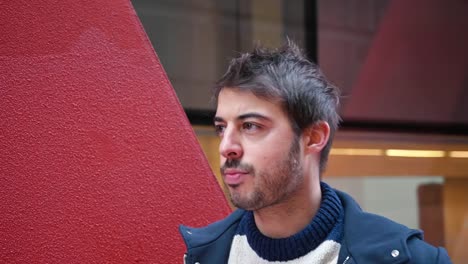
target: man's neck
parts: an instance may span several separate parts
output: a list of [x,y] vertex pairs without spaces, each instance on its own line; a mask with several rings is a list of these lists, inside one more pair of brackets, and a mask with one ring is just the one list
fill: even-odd
[[312,220],[319,208],[321,203],[321,190],[319,184],[315,184],[310,188],[304,188],[287,200],[277,204],[254,211],[254,217],[258,230],[264,235],[271,238],[285,238],[293,235],[304,229]]

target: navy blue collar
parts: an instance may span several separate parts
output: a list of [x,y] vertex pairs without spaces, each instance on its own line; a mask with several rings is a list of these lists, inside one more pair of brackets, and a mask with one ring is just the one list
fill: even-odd
[[286,238],[277,239],[273,239],[263,235],[258,229],[255,223],[253,212],[249,211],[244,214],[237,231],[237,235],[246,235],[250,246],[260,257],[269,261],[285,261],[295,259],[305,255],[316,248],[326,240],[332,240],[340,243],[343,236],[343,223],[344,211],[339,198],[333,189],[325,183],[321,183],[322,195],[322,202],[316,214],[308,226],[298,233]]

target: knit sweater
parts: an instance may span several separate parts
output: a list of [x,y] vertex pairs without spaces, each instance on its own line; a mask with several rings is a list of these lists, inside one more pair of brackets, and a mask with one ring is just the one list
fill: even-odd
[[322,200],[321,205],[311,222],[303,230],[298,233],[286,238],[274,239],[264,236],[258,229],[255,223],[253,212],[247,212],[241,220],[231,246],[228,264],[265,263],[286,263],[290,264],[309,263],[337,263],[339,253],[343,236],[343,227],[344,211],[340,201],[334,190],[326,184],[321,182],[322,196]]

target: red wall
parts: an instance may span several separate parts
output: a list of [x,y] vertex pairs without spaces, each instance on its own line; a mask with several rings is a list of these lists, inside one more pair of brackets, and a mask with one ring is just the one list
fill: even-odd
[[222,192],[212,174],[173,90],[128,0],[82,1],[23,1],[3,1],[0,5],[0,216],[0,263],[180,263],[185,248],[178,234],[178,223],[198,226],[223,217],[230,211]]

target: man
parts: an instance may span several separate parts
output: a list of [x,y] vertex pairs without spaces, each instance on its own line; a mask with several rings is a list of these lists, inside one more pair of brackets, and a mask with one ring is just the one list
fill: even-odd
[[214,120],[216,130],[220,138],[221,172],[225,184],[229,190],[232,202],[238,209],[225,219],[203,228],[189,228],[181,225],[180,230],[187,246],[186,263],[348,263],[451,263],[444,249],[434,247],[422,241],[422,235],[420,231],[410,229],[385,218],[363,212],[351,197],[321,182],[321,175],[325,167],[332,142],[339,120],[337,109],[339,102],[339,91],[327,82],[317,66],[307,60],[294,43],[290,42],[278,50],[270,50],[259,48],[232,60],[226,74],[218,81],[214,93],[217,109]]

